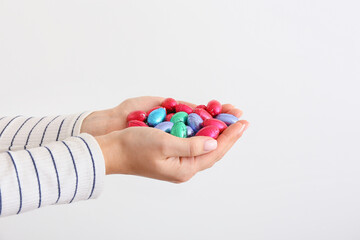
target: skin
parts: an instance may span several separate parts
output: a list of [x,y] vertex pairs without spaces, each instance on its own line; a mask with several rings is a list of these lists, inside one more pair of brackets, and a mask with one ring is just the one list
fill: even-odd
[[[153,106],[159,106],[165,98],[159,97],[146,96],[142,97],[131,98],[126,100],[114,108],[94,112],[84,119],[81,130],[81,132],[92,134],[98,142],[104,156],[105,162],[106,174],[129,174],[152,178],[177,183],[185,182],[192,178],[196,173],[211,167],[222,158],[242,135],[250,124],[245,120],[241,120],[231,125],[219,136],[217,140],[207,137],[197,136],[189,138],[180,138],[173,136],[158,129],[145,127],[135,127],[127,128],[126,116],[131,112],[137,110],[149,111]],[[222,112],[232,114],[240,118],[243,112],[230,104],[224,104],[222,107]],[[207,141],[215,142],[215,149],[206,149],[204,146]],[[190,103],[182,101],[178,101],[194,108],[197,104]]]

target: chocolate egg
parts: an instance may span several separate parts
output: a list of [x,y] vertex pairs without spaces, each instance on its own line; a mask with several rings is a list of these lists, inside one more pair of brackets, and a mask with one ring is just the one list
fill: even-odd
[[148,125],[143,122],[144,121],[134,120],[130,120],[128,123],[128,127],[148,127]]
[[186,138],[187,136],[187,128],[185,124],[183,122],[179,121],[175,123],[174,124],[172,128],[170,133],[175,136],[182,138]]
[[155,110],[161,108],[161,106],[157,106],[152,108],[148,111],[147,111],[146,115],[147,114],[148,117],[150,113]]
[[169,113],[171,114],[167,114],[165,120],[166,121],[170,121],[172,117],[175,113]]
[[198,105],[194,108],[201,108],[206,110],[206,105]]
[[177,101],[175,99],[171,98],[167,98],[162,102],[161,106],[165,107],[167,111],[167,112],[171,112],[175,111],[175,106],[177,105]]
[[215,100],[212,100],[208,102],[206,109],[213,117],[221,113],[222,107],[221,103],[219,101]]
[[142,111],[134,111],[130,113],[129,113],[127,117],[127,121],[135,120],[144,121],[145,121],[147,114],[146,116],[146,112]]
[[179,121],[184,122],[182,123],[187,124],[188,114],[185,112],[179,112],[175,113],[172,117],[170,121],[174,123],[178,122]]
[[199,108],[195,108],[194,111],[194,113],[198,114],[203,120],[207,119],[211,119],[212,117],[205,109]]
[[199,130],[196,134],[196,136],[206,136],[211,137],[215,139],[217,139],[217,136],[218,138],[220,132],[219,128],[213,125],[209,125],[211,126],[207,126]]
[[187,137],[191,137],[195,135],[195,131],[189,126],[186,126],[187,130]]
[[202,126],[203,120],[199,115],[195,113],[192,113],[188,115],[187,124],[193,129],[195,133],[199,131],[200,130]]
[[166,112],[165,108],[161,107],[159,108],[154,110],[148,115],[147,122],[149,126],[155,126],[164,120],[166,116]]
[[169,121],[166,121],[162,122],[156,125],[155,128],[159,129],[165,132],[170,133],[171,131],[172,126],[173,128],[174,123]]
[[213,118],[211,119],[206,119],[203,123],[203,125],[204,127],[208,126],[213,125],[218,127],[220,131],[220,133],[224,131],[227,127],[227,125],[225,123],[218,119]]
[[177,112],[185,112],[189,114],[193,112],[193,110],[190,106],[183,104],[180,103],[176,105],[175,110]]
[[235,116],[231,114],[223,113],[220,114],[215,117],[215,118],[222,121],[223,122],[228,126],[238,121],[239,119]]

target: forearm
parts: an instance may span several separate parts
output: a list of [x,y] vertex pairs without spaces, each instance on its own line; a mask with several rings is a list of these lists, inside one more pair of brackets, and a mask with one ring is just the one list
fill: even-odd
[[66,203],[70,203],[91,198],[96,198],[100,193],[102,189],[105,172],[104,159],[100,148],[94,137],[88,134],[83,133],[76,137],[70,137],[62,141],[53,142],[40,147],[30,149],[15,151],[9,151],[0,153],[0,216],[14,215],[48,205]]
[[71,136],[75,136],[79,134],[83,122],[91,112],[85,112],[76,114],[52,116],[40,117],[27,117],[23,116],[7,117],[0,117],[0,152],[12,150],[26,149],[41,146],[50,142],[62,140]]

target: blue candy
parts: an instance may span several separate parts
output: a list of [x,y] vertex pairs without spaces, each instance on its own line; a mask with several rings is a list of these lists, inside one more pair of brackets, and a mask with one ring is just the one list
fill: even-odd
[[166,121],[162,122],[156,125],[155,128],[159,129],[165,132],[170,133],[171,131],[172,126],[173,128],[174,123],[169,121]]
[[157,125],[164,120],[166,116],[166,112],[165,108],[160,108],[153,110],[148,116],[147,121],[148,125],[152,127]]
[[195,133],[193,129],[189,126],[186,126],[187,130],[187,137],[190,137],[195,135]]
[[192,113],[188,115],[188,117],[187,122],[189,126],[193,129],[195,133],[199,131],[202,127],[203,120],[199,115],[195,113]]
[[223,122],[228,126],[238,121],[239,119],[235,116],[231,114],[223,113],[220,114],[215,117],[215,118],[222,121]]

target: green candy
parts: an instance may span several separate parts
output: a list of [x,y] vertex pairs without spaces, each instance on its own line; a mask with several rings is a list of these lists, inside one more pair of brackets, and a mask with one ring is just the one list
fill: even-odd
[[184,112],[178,112],[176,113],[175,113],[172,117],[170,121],[174,123],[179,122],[179,121],[184,123],[185,124],[187,123],[188,115],[188,113]]
[[174,123],[173,128],[172,126],[171,131],[170,133],[175,136],[182,138],[187,138],[187,130],[186,125],[181,121],[177,121],[179,122]]

